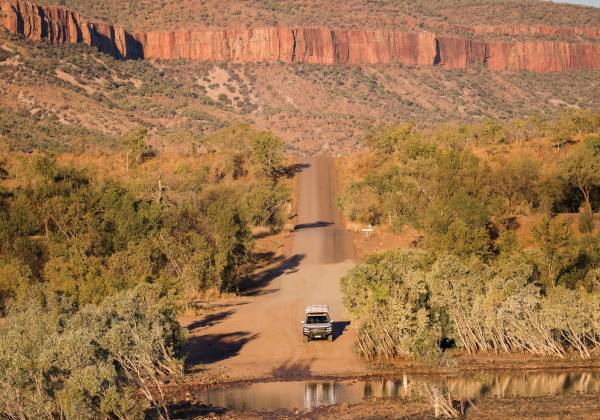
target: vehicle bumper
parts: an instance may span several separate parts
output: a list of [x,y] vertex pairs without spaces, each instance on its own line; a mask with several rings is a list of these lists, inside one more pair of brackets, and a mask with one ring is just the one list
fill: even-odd
[[304,336],[306,336],[310,339],[325,339],[333,333],[330,331],[310,331],[308,332],[304,332]]

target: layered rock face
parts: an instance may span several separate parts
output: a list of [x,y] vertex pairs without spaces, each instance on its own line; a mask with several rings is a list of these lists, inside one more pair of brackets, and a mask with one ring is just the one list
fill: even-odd
[[156,59],[174,59],[181,58],[204,61],[263,62],[279,62],[290,63],[295,62],[321,64],[372,64],[401,63],[415,65],[433,65],[437,56],[435,34],[425,32],[355,31],[336,31],[320,29],[259,28],[244,30],[211,30],[168,32],[154,32],[134,35],[143,47],[145,58]]
[[38,41],[47,40],[53,44],[74,43],[82,43],[96,47],[101,51],[112,55],[118,58],[143,58],[143,53],[140,43],[122,28],[105,23],[97,22],[90,22],[78,13],[67,10],[63,8],[51,6],[40,6],[30,2],[19,0],[0,0],[0,25],[10,32],[22,35],[29,39]]
[[[362,64],[402,64],[422,66],[438,65],[452,69],[464,69],[474,66],[485,66],[494,71],[523,70],[542,72],[600,69],[600,43],[578,43],[555,41],[517,41],[513,42],[477,41],[465,37],[436,35],[432,32],[414,30],[410,32],[387,30],[333,30],[321,28],[289,28],[277,27],[246,29],[228,29],[133,33],[106,23],[90,22],[79,14],[59,7],[39,6],[24,0],[0,0],[1,8],[0,25],[11,32],[35,40],[46,40],[54,44],[71,43],[84,43],[119,58],[146,59],[184,59],[215,62],[272,62],[357,65]],[[583,36],[593,39],[600,38],[600,28],[568,28],[509,26],[511,27],[480,26],[469,29],[475,33],[497,33],[509,35],[538,34]]]
[[572,43],[556,41],[524,41],[506,42],[492,41],[480,42],[458,37],[441,36],[437,38],[439,49],[439,62],[442,66],[452,69],[465,69],[472,66],[483,65],[494,71],[519,70],[525,70],[535,72],[555,72],[581,70],[600,70],[600,44],[580,43]]

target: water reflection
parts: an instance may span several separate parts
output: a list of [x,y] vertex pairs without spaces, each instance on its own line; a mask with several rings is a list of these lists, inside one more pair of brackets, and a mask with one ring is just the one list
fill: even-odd
[[575,372],[512,372],[489,374],[450,376],[411,376],[405,375],[399,378],[344,381],[299,381],[260,383],[201,391],[196,396],[198,400],[214,406],[239,409],[260,410],[293,409],[308,410],[320,406],[344,403],[353,404],[369,398],[409,398],[418,392],[419,386],[423,384],[436,385],[448,391],[453,397],[477,400],[482,398],[524,396],[556,395],[575,393],[600,393],[600,371]]
[[[305,389],[304,408],[310,409],[311,408],[326,405],[332,405],[337,403],[336,396],[340,391],[341,385],[334,382],[309,382],[305,384]],[[336,387],[338,388],[336,393]]]

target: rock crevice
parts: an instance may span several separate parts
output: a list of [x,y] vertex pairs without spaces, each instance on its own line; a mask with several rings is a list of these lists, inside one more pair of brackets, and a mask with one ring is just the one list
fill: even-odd
[[[26,0],[1,0],[0,26],[11,32],[36,41],[45,40],[53,44],[84,43],[120,59],[161,59],[165,60],[184,59],[214,62],[273,62],[353,65],[370,64],[401,64],[421,66],[440,66],[451,69],[464,69],[476,66],[484,66],[494,71],[525,70],[536,72],[549,72],[600,69],[600,42],[570,42],[550,40],[502,41],[478,41],[465,36],[440,35],[424,30],[401,31],[389,30],[336,30],[321,28],[295,28],[273,27],[246,29],[233,28],[150,32],[129,32],[120,27],[101,22],[91,22],[78,13],[57,6],[40,6]],[[536,34],[559,35],[581,35],[591,39],[600,39],[600,28],[557,28],[546,26],[480,26],[459,29],[479,34],[495,33],[509,35]]]

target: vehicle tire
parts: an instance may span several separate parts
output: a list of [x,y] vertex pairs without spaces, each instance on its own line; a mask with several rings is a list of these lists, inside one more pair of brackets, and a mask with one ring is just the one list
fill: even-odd
[[331,333],[329,336],[328,334],[327,340],[331,342],[333,341],[333,336]]
[[309,337],[307,336],[303,336],[303,341],[306,342],[310,341]]

